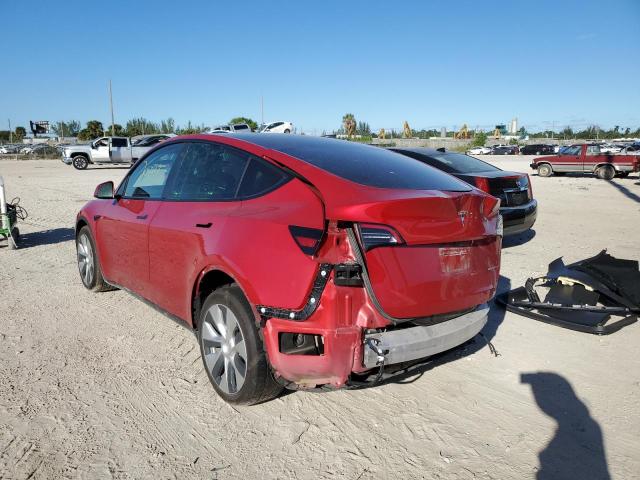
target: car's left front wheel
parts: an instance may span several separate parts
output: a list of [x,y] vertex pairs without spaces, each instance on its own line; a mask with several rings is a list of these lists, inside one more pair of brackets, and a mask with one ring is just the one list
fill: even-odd
[[96,253],[95,244],[88,226],[84,226],[80,230],[77,236],[76,241],[77,259],[79,271],[83,285],[88,289],[95,292],[105,291],[113,289],[104,279],[98,258]]

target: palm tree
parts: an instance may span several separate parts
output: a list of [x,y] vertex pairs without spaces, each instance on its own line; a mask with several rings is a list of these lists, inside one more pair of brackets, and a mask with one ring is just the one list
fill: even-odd
[[344,115],[342,120],[344,128],[349,138],[350,138],[355,134],[356,124],[355,116],[350,113],[348,113]]

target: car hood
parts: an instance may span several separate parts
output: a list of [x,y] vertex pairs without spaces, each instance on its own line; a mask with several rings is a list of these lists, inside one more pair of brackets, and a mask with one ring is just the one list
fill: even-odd
[[533,160],[533,162],[548,161],[556,160],[559,154],[555,154],[555,155],[546,156],[538,157]]
[[87,152],[91,151],[91,146],[89,145],[76,145],[74,146],[69,146],[64,148],[65,151],[74,151],[72,152],[78,151]]

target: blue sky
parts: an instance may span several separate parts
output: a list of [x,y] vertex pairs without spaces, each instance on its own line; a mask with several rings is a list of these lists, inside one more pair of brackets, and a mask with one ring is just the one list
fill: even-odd
[[615,125],[640,127],[640,0],[578,1],[506,1],[500,2],[446,1],[360,2],[250,1],[60,1],[4,2],[1,8],[3,39],[0,85],[0,129],[6,129],[8,117],[14,125],[28,126],[28,120],[109,120],[107,85],[112,78],[116,121],[123,124],[131,117],[144,116],[155,121],[172,116],[181,125],[188,120],[212,126],[239,115],[261,121],[260,98],[264,97],[265,121],[289,120],[309,134],[339,128],[343,113],[350,112],[374,128],[401,129],[404,119],[414,128],[458,127],[465,123],[486,128],[518,116],[520,123],[533,130],[570,125],[581,127],[594,123],[606,128]]

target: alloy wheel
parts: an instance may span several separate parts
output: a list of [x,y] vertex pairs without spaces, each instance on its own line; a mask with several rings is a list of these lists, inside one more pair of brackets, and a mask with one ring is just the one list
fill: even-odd
[[93,251],[89,238],[83,234],[80,237],[77,243],[77,249],[78,265],[81,276],[84,283],[87,287],[91,286],[94,275],[95,265]]
[[235,394],[241,389],[244,383],[247,371],[247,351],[244,336],[234,312],[223,304],[215,304],[210,307],[205,316],[202,325],[201,339],[204,354],[205,366],[209,371],[214,382],[222,391],[228,394]]
[[73,163],[75,168],[80,170],[84,169],[88,166],[88,162],[85,158],[81,156],[78,156],[74,158]]

